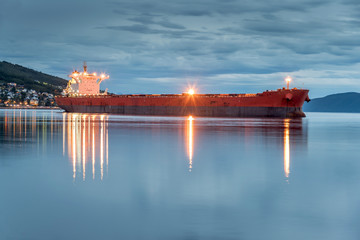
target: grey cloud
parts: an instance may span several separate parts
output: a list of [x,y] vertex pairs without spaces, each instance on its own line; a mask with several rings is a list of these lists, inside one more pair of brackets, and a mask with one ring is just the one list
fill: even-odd
[[[55,3],[43,0],[34,0],[26,6],[19,1],[20,7],[14,8],[11,0],[0,9],[2,20],[0,31],[0,50],[3,60],[34,67],[41,71],[50,70],[49,74],[61,74],[64,78],[74,66],[81,66],[82,60],[87,60],[91,69],[107,71],[113,80],[104,84],[113,92],[122,91],[122,87],[126,86],[130,92],[140,84],[144,92],[149,89],[162,91],[166,84],[158,85],[151,82],[140,82],[137,78],[176,78],[179,82],[173,85],[180,86],[186,77],[203,76],[209,79],[213,76],[216,80],[208,82],[199,80],[200,84],[206,84],[211,89],[219,89],[223,87],[220,80],[215,77],[221,74],[252,74],[260,76],[265,85],[265,76],[285,72],[305,71],[311,69],[322,71],[341,68],[358,69],[360,45],[358,41],[360,34],[358,28],[360,20],[358,1],[352,0],[314,0],[278,0],[274,1],[232,0],[179,0],[169,1],[121,0],[113,2],[88,1],[80,0],[73,3],[69,0],[59,1]],[[353,81],[353,73],[349,73],[346,77]]]
[[125,26],[112,26],[102,27],[105,29],[116,30],[127,31],[135,33],[148,34],[158,34],[163,31],[155,30],[151,29],[145,25],[141,24],[133,24],[135,25]]
[[306,30],[306,26],[303,26],[304,23],[284,22],[276,22],[278,23],[273,22],[269,22],[265,23],[258,21],[247,21],[243,24],[245,25],[245,29],[256,32],[260,33],[271,34],[278,34],[295,33]]
[[211,16],[215,14],[228,15],[228,14],[235,15],[240,13],[253,12],[260,12],[267,13],[271,12],[275,13],[281,11],[298,11],[302,12],[329,3],[325,0],[317,0],[313,1],[309,0],[303,1],[297,1],[295,2],[291,0],[283,1],[272,1],[271,3],[265,0],[253,1],[249,0],[241,1],[228,1],[206,0],[199,0],[195,1],[189,0],[182,0],[182,1],[160,2],[155,2],[150,3],[141,1],[122,1],[121,3],[113,2],[114,5],[123,8],[131,10],[132,8],[137,10],[142,9],[142,13],[166,14],[167,16],[171,15],[194,16],[200,17],[201,16]]
[[177,12],[175,11],[173,12],[179,15],[192,16],[202,16],[211,15],[211,11],[201,10],[186,10],[184,9]]
[[341,1],[344,5],[345,4],[351,5],[360,6],[360,2],[356,0],[343,0]]
[[140,24],[135,24],[131,25],[117,26],[112,26],[100,27],[103,29],[115,30],[122,31],[126,31],[134,33],[143,34],[160,34],[168,38],[172,38],[187,37],[192,36],[198,33],[199,33],[199,31],[189,30],[171,30],[157,29],[151,28],[146,25]]
[[360,34],[356,34],[358,35],[356,37],[352,36],[337,36],[333,37],[328,40],[328,44],[330,45],[344,47],[360,47],[360,43],[359,38],[360,40]]
[[139,16],[138,16],[130,18],[127,20],[143,24],[144,25],[156,25],[161,26],[166,28],[177,29],[185,29],[185,27],[179,24],[174,23],[169,21],[166,19],[162,18],[162,20],[154,20],[154,16],[145,15]]
[[255,19],[244,19],[235,27],[226,27],[219,30],[226,33],[243,34],[249,34],[247,35],[256,34],[266,35],[293,34],[300,35],[305,33],[307,34],[313,32],[319,33],[324,31],[324,28],[328,28],[328,25],[314,21],[308,20],[299,20],[295,21],[290,19],[285,20],[283,19],[272,17],[272,19],[261,19],[263,18]]
[[164,20],[160,21],[155,23],[161,26],[168,28],[177,29],[185,29],[185,27],[179,24],[174,23]]
[[143,24],[145,25],[146,24],[154,24],[153,16],[146,15],[142,15],[140,16],[139,16],[128,18],[129,21],[131,21]]
[[314,42],[314,41],[308,44],[304,43],[305,44],[299,44],[296,40],[292,39],[293,40],[290,39],[286,41],[284,40],[280,40],[276,43],[278,48],[286,48],[289,50],[298,54],[306,55],[317,54],[325,52],[327,52],[330,50],[328,46],[322,42]]

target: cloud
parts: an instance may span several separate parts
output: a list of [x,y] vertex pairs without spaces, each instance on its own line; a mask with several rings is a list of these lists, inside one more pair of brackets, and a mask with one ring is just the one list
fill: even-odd
[[156,22],[156,24],[160,25],[160,26],[173,29],[185,29],[185,27],[179,24],[173,23],[172,22],[165,20],[161,20],[163,21]]
[[166,28],[175,29],[185,29],[185,27],[179,24],[169,21],[168,19],[163,17],[161,20],[154,20],[154,16],[148,15],[143,15],[135,17],[134,17],[127,19],[130,21],[136,22],[145,25],[156,25],[161,26]]
[[354,68],[360,61],[358,54],[360,48],[358,27],[360,20],[358,1],[348,0],[300,0],[295,2],[291,0],[266,1],[234,0],[181,0],[167,1],[123,0],[106,2],[81,0],[74,2],[65,0],[53,3],[43,0],[35,0],[31,2],[7,0],[0,10],[0,45],[1,59],[35,68],[41,71],[66,78],[68,73],[73,68],[80,68],[83,61],[87,61],[90,69],[109,72],[111,79],[103,85],[115,92],[133,91],[150,92],[177,92],[182,86],[195,79],[207,91],[249,91],[256,92],[262,86],[277,88],[282,82],[282,73],[292,74],[305,79],[304,84],[310,87],[319,94],[325,91],[318,86],[322,83],[329,87],[327,91],[335,91],[342,86],[356,89],[358,84]]
[[274,1],[270,4],[265,0],[252,1],[250,0],[236,1],[229,0],[225,1],[209,0],[199,0],[195,1],[189,0],[160,2],[156,1],[149,2],[143,1],[132,1],[128,1],[112,2],[113,6],[123,9],[127,9],[127,12],[145,13],[149,13],[168,16],[175,15],[182,16],[199,17],[219,15],[236,15],[244,13],[267,13],[271,12],[275,13],[283,11],[299,12],[303,12],[313,8],[327,4],[329,2],[325,0],[310,1],[312,0],[300,1],[285,0],[279,1]]
[[[195,34],[199,33],[199,31],[191,30],[176,30],[160,29],[148,27],[147,25],[141,24],[134,24],[132,25],[128,25],[112,26],[100,27],[103,29],[115,30],[120,31],[126,31],[139,34],[160,34],[164,36],[162,37],[173,38],[177,38],[184,37],[182,38],[194,36]],[[183,28],[179,28],[177,29],[181,29]]]

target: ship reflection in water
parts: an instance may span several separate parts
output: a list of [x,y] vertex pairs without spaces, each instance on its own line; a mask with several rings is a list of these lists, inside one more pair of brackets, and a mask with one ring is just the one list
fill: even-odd
[[99,177],[102,181],[104,176],[104,171],[108,172],[109,159],[108,152],[108,115],[94,115],[67,113],[63,113],[63,154],[67,154],[72,163],[74,180],[80,176],[84,181],[86,178],[87,170],[94,180],[98,170],[100,175]]
[[[237,139],[239,146],[244,146],[244,151],[248,151],[247,148],[257,146],[271,146],[276,148],[283,148],[283,169],[285,178],[288,179],[290,174],[290,160],[292,147],[305,148],[307,144],[307,128],[302,119],[232,119],[196,118],[189,116],[185,118],[170,118],[122,117],[111,115],[64,113],[53,111],[7,110],[1,114],[0,131],[4,132],[3,140],[14,142],[36,142],[38,151],[46,152],[48,145],[54,146],[53,141],[58,141],[57,136],[62,135],[62,153],[71,163],[73,179],[97,179],[102,180],[109,172],[109,127],[113,127],[114,134],[124,131],[135,133],[140,128],[151,132],[147,134],[158,134],[167,126],[171,126],[172,135],[182,136],[184,140],[184,148],[188,166],[188,171],[192,172],[197,167],[196,160],[194,166],[194,154],[198,158],[203,157],[204,153],[212,151],[207,134],[215,141],[227,135],[231,136],[235,134],[242,137]],[[213,146],[219,149],[221,145]],[[118,146],[114,141],[113,146]],[[197,153],[197,147],[201,148]]]
[[[204,118],[194,116],[176,117],[150,117],[67,113],[57,110],[27,110],[1,109],[0,114],[0,183],[5,192],[0,200],[0,233],[0,239],[20,239],[24,234],[32,239],[54,239],[52,234],[39,235],[45,225],[48,233],[60,234],[60,239],[175,239],[246,239],[258,228],[267,230],[266,235],[256,230],[256,239],[266,239],[268,234],[273,239],[282,239],[276,234],[288,226],[293,231],[293,219],[301,220],[301,226],[309,222],[303,219],[305,211],[312,219],[314,211],[308,208],[314,197],[320,202],[328,200],[328,182],[327,174],[318,178],[318,170],[328,164],[317,155],[319,150],[327,154],[328,146],[308,145],[308,123],[307,119]],[[348,185],[344,183],[332,190],[340,191]],[[319,140],[313,134],[309,134],[312,144]],[[340,161],[332,161],[334,169],[339,166]],[[302,204],[301,211],[293,211],[294,207]],[[333,180],[341,183],[342,174]],[[327,138],[328,126],[322,135]],[[318,179],[323,187],[314,185]],[[284,239],[290,239],[293,235],[289,233]],[[342,139],[352,132],[345,132]],[[49,221],[55,216],[60,220]],[[317,124],[311,131],[317,131]],[[299,226],[299,234],[304,230]]]
[[196,151],[194,144],[195,129],[198,127],[202,129],[200,133],[204,132],[204,128],[208,131],[215,131],[223,133],[229,131],[244,133],[244,137],[245,142],[249,141],[250,142],[260,135],[261,139],[259,140],[265,142],[265,145],[270,145],[274,138],[283,140],[283,164],[284,174],[287,180],[289,178],[290,170],[290,154],[291,150],[290,147],[291,143],[298,145],[299,148],[306,146],[307,130],[307,126],[303,129],[303,119],[235,119],[237,120],[227,119],[222,121],[221,125],[219,125],[219,120],[214,119],[198,118],[196,119],[190,115],[186,120],[186,126],[184,135],[187,152],[189,168],[189,172],[191,172],[193,168],[193,156]]
[[53,111],[40,111],[28,110],[11,109],[7,110],[3,110],[0,114],[0,131],[2,139],[0,139],[6,143],[14,143],[19,144],[28,142],[31,143],[37,142],[37,149],[44,151],[48,145],[52,144],[54,140],[54,133],[58,133],[61,129],[61,126],[58,124],[63,121],[57,117],[57,113]]
[[0,239],[55,239],[193,239],[359,239],[357,212],[359,208],[357,191],[360,187],[359,174],[360,114],[309,113],[307,119],[214,118],[188,117],[148,117],[107,115],[71,114],[56,110],[28,110],[0,109],[0,188],[3,193],[0,199]]
[[[63,153],[67,154],[72,163],[74,180],[80,176],[84,181],[86,178],[87,168],[93,179],[95,179],[98,168],[100,181],[104,179],[104,168],[108,174],[109,158],[108,150],[109,148],[108,135],[109,115],[92,115],[69,113],[63,113]],[[237,131],[244,129],[246,133],[245,140],[256,136],[259,131],[265,136],[264,140],[271,139],[271,135],[276,134],[283,134],[283,165],[285,178],[289,178],[290,170],[290,142],[291,138],[290,129],[292,129],[294,136],[302,136],[302,120],[280,119],[270,121],[265,124],[251,120],[242,120],[244,125],[237,126]],[[195,142],[196,126],[200,128],[206,128],[215,129],[219,126],[210,126],[208,118],[204,127],[204,118],[195,119],[192,115],[185,119],[184,135],[188,159],[188,169],[190,173],[193,168],[193,156],[196,151]],[[132,122],[135,124],[143,124],[146,126],[149,122]],[[228,130],[232,131],[233,126],[231,123]],[[161,121],[154,124],[161,127]],[[199,121],[196,125],[193,122]],[[239,120],[230,120],[232,122]],[[222,126],[222,132],[225,126]]]

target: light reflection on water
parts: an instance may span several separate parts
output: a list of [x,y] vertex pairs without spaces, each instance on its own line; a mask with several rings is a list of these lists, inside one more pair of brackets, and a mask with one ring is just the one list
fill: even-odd
[[[103,180],[104,174],[104,168],[108,174],[109,162],[109,143],[108,141],[109,115],[68,113],[61,113],[52,111],[46,112],[42,112],[23,110],[12,110],[4,112],[4,117],[3,126],[5,139],[21,141],[27,141],[28,115],[30,113],[31,139],[36,139],[39,145],[46,147],[49,135],[51,142],[55,131],[56,133],[62,132],[63,156],[67,155],[72,165],[73,177],[75,181],[81,175],[82,180],[86,181],[86,169],[91,162],[91,169],[92,179],[95,179],[97,165],[99,169],[100,180]],[[290,173],[290,129],[292,124],[297,136],[302,136],[302,119],[293,120],[289,119],[274,119],[268,120],[242,119],[241,123],[237,120],[227,119],[222,119],[220,123],[218,119],[196,118],[190,116],[185,118],[166,118],[166,126],[173,121],[177,123],[183,121],[186,126],[184,129],[185,143],[187,147],[188,165],[189,172],[192,172],[193,162],[193,157],[195,149],[194,142],[196,131],[196,127],[202,128],[207,126],[214,129],[231,128],[243,129],[245,132],[245,140],[252,137],[252,133],[253,129],[262,132],[266,136],[268,129],[275,129],[275,133],[280,133],[283,127],[283,149],[284,173],[287,179]],[[117,116],[112,116],[112,123],[121,123],[137,125],[157,125],[161,127],[162,121],[158,118],[154,122],[147,120],[141,123],[141,119],[137,117],[130,118],[131,121],[118,121]]]
[[[104,170],[104,154],[106,157],[106,168],[108,172],[108,120],[109,116],[103,115],[71,114],[63,113],[64,119],[67,114],[67,119],[63,123],[63,129],[67,129],[67,135],[63,130],[63,141],[68,143],[67,150],[64,143],[64,152],[68,152],[69,159],[72,159],[73,169],[73,177],[75,181],[77,171],[81,173],[82,171],[82,177],[85,181],[87,161],[91,158],[92,166],[92,179],[95,179],[95,159],[98,159],[100,164],[100,179],[103,180]],[[189,164],[189,170],[191,173],[192,167],[194,144],[194,126],[193,122],[197,121],[191,116],[184,120],[187,126],[184,130],[186,130],[185,137],[187,134],[187,152]],[[285,176],[289,178],[290,168],[290,138],[289,133],[290,123],[290,119],[284,119],[284,132],[284,168]]]
[[189,167],[189,171],[191,172],[192,167],[193,149],[194,148],[193,143],[194,134],[193,123],[193,118],[194,117],[190,116],[189,117],[187,120],[187,132],[188,138],[187,137],[188,147]]
[[285,176],[288,177],[289,177],[290,169],[290,143],[289,128],[289,124],[290,120],[289,119],[285,119],[284,122],[284,168]]
[[108,157],[108,116],[104,115],[94,115],[70,113],[63,113],[63,120],[62,124],[63,132],[63,154],[67,154],[69,159],[71,159],[73,171],[73,179],[76,180],[77,176],[77,172],[81,174],[84,181],[86,180],[86,168],[91,164],[92,179],[94,180],[96,175],[96,166],[99,165],[100,179],[102,180],[104,176],[104,167],[108,172],[108,166],[109,162]]
[[[340,227],[341,231],[348,239],[355,239],[356,234],[349,230],[354,217],[346,206],[357,207],[346,194],[357,189],[357,185],[346,189],[352,182],[347,177],[356,177],[356,162],[342,162],[336,160],[349,161],[357,155],[357,126],[352,117],[347,117],[344,121],[351,127],[339,132],[336,139],[332,139],[328,131],[342,122],[335,118],[328,129],[319,115],[306,119],[236,119],[181,117],[144,117],[64,113],[56,111],[0,110],[0,145],[2,156],[0,163],[0,186],[6,193],[0,201],[0,239],[14,238],[19,240],[21,233],[36,239],[51,239],[56,235],[68,239],[84,238],[91,239],[189,239],[302,239],[310,238],[335,239],[334,226]],[[314,134],[309,135],[309,123],[313,120],[311,129]],[[42,226],[46,226],[48,232],[42,233]],[[341,206],[338,210],[330,199]],[[93,218],[86,217],[91,212]],[[341,151],[340,145],[347,151]]]

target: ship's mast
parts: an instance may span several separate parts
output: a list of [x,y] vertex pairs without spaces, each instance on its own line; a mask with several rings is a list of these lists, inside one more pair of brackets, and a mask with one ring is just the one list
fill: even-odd
[[287,86],[287,90],[291,89],[290,88],[290,83],[292,80],[293,79],[289,76],[288,75],[285,79]]
[[87,64],[85,60],[83,64],[84,72],[87,72]]

